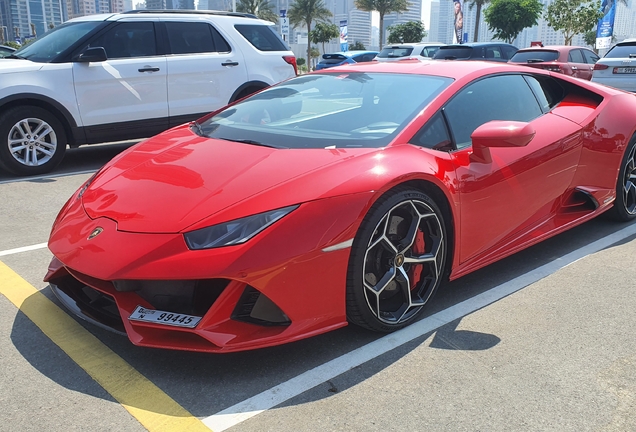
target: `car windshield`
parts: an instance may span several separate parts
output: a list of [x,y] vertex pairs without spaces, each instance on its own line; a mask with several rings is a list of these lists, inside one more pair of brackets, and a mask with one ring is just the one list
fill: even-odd
[[335,148],[380,147],[386,146],[408,122],[452,82],[451,78],[424,75],[376,73],[335,73],[331,74],[312,74],[295,78],[268,89],[224,110],[192,129],[203,136],[277,148]]
[[636,43],[631,43],[629,44],[621,45],[617,45],[613,47],[610,51],[608,51],[604,58],[636,58]]
[[558,51],[538,50],[530,50],[528,51],[519,51],[511,58],[510,62],[522,63],[545,62],[549,62],[557,60],[559,56]]
[[18,50],[13,54],[17,57],[27,59],[36,62],[49,62],[53,60],[60,54],[92,30],[101,25],[102,21],[87,21],[79,22],[65,23],[46,33],[31,43]]
[[387,48],[383,48],[381,52],[376,56],[379,58],[397,58],[406,57],[410,55],[413,51],[413,47],[396,47],[394,48],[391,47]]

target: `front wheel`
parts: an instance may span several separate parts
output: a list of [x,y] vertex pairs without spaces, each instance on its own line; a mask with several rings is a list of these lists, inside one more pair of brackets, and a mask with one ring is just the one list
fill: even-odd
[[612,209],[608,211],[608,216],[617,221],[624,222],[632,220],[636,218],[636,135],[630,141],[626,149],[621,165],[616,188],[616,198]]
[[353,244],[349,264],[347,284],[347,317],[350,322],[375,331],[388,332],[400,329],[416,319],[422,312],[441,282],[446,264],[447,240],[444,217],[435,201],[420,191],[408,189],[397,189],[381,197],[372,207],[363,221]]
[[38,175],[51,171],[62,161],[67,144],[65,131],[61,123],[54,115],[42,108],[33,106],[12,108],[0,116],[0,165],[11,173],[19,175]]

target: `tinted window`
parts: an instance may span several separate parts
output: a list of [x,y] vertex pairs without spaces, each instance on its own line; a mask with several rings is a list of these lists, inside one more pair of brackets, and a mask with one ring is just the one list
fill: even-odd
[[495,60],[500,60],[504,57],[503,56],[499,47],[494,46],[496,47],[487,47],[486,46],[484,55],[485,59],[490,60],[494,59]]
[[412,74],[368,73],[341,73],[335,74],[315,74],[301,76],[272,87],[222,111],[202,124],[199,133],[210,137],[244,142],[251,141],[274,147],[301,148],[381,147],[387,145],[417,113],[453,81],[448,78]]
[[444,109],[451,130],[458,148],[468,147],[471,143],[470,136],[475,129],[484,123],[494,120],[530,121],[540,116],[542,111],[531,89],[521,75],[508,75],[488,78],[476,82],[464,88],[448,103]]
[[128,22],[118,24],[111,28],[96,39],[90,42],[89,47],[103,47],[109,59],[151,56],[157,55],[155,37],[154,24],[150,22]]
[[413,47],[393,48],[389,48],[385,47],[377,56],[379,58],[398,58],[410,56],[413,50]]
[[612,48],[603,58],[630,58],[631,55],[633,59],[636,58],[636,43],[632,43],[624,45],[617,45]]
[[504,55],[506,59],[511,59],[517,51],[517,48],[513,46],[507,45],[503,45],[502,48]]
[[599,60],[599,56],[594,53],[593,51],[587,50],[582,50],[583,53],[586,61],[589,64],[594,64]]
[[578,63],[585,63],[585,61],[581,52],[581,50],[576,49],[570,51],[568,59],[569,62]]
[[165,22],[172,54],[207,53],[216,51],[212,35],[209,24],[205,23],[191,22]]
[[256,48],[261,51],[287,51],[288,49],[284,43],[274,31],[273,26],[252,24],[238,24],[234,26],[240,34],[246,39]]
[[441,47],[434,55],[433,59],[451,59],[470,58],[472,53],[473,49],[472,47],[464,46],[452,46],[447,47]]
[[451,141],[450,138],[445,121],[441,112],[438,112],[415,136],[410,142],[412,144],[428,148],[441,150],[446,149],[450,150]]
[[554,107],[560,102],[562,101],[566,94],[565,90],[557,80],[551,77],[545,76],[525,76],[527,81],[537,96],[537,98],[544,111],[548,111]]
[[440,48],[436,46],[432,46],[430,47],[425,47],[422,51],[420,55],[424,57],[432,58],[439,49]]
[[511,62],[522,63],[549,62],[557,60],[560,54],[556,51],[542,50],[529,50],[527,51],[517,51],[511,59]]

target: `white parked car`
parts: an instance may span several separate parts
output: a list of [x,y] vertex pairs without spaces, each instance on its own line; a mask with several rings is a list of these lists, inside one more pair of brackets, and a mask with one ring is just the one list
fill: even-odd
[[445,44],[437,42],[428,42],[426,43],[412,43],[390,44],[384,46],[380,53],[374,59],[381,62],[414,59],[419,59],[432,58],[439,48]]
[[608,86],[632,92],[636,92],[636,39],[629,39],[615,44],[595,65],[591,80]]
[[61,161],[67,146],[135,139],[151,136],[176,125],[192,120],[252,93],[296,75],[296,58],[281,39],[272,23],[244,14],[217,12],[137,10],[126,13],[86,16],[68,21],[0,61],[0,168],[19,175],[39,174],[50,171]]

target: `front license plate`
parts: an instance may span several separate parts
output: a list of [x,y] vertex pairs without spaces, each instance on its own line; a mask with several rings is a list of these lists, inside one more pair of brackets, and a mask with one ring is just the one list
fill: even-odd
[[202,317],[156,310],[149,309],[138,306],[137,307],[130,316],[129,320],[139,321],[189,328],[194,328],[198,324]]
[[636,67],[618,67],[614,68],[614,73],[619,74],[636,74]]

